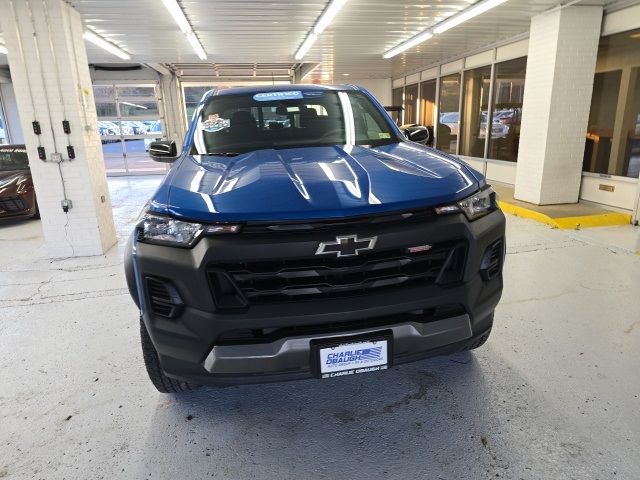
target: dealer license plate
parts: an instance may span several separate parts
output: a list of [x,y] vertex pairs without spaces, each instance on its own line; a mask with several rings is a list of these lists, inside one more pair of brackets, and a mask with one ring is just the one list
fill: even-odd
[[389,339],[374,339],[370,340],[354,341],[342,343],[338,343],[331,345],[319,345],[317,349],[319,372],[321,378],[326,378],[363,373],[388,369],[389,362]]

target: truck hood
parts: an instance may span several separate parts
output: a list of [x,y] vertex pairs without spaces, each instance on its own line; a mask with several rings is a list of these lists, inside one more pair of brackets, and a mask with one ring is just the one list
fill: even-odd
[[215,156],[186,156],[172,170],[150,204],[152,210],[182,218],[203,221],[300,220],[323,219],[372,214],[439,205],[457,201],[471,194],[479,188],[482,176],[461,162],[432,149],[408,142],[401,142],[376,148],[356,146],[331,146],[259,150],[231,157]]

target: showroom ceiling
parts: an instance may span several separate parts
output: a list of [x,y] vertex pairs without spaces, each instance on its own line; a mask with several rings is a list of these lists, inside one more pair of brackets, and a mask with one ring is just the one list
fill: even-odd
[[[392,59],[384,60],[381,53],[472,4],[474,0],[349,0],[326,30],[322,33],[303,61],[322,63],[309,77],[330,81],[344,81],[348,75],[354,78],[380,78],[399,75],[527,32],[531,16],[557,6],[559,0],[511,0]],[[236,63],[255,64],[272,63],[293,65],[295,52],[327,4],[327,0],[215,0],[181,0],[180,4],[208,55],[207,63],[224,64]],[[87,25],[131,54],[133,61],[143,63],[193,64],[201,62],[161,2],[156,0],[68,0],[80,12]],[[90,63],[116,63],[120,60],[95,46],[86,44]],[[579,5],[597,5],[614,6],[622,2],[615,0],[582,0]],[[6,63],[6,57],[0,54],[0,63]]]

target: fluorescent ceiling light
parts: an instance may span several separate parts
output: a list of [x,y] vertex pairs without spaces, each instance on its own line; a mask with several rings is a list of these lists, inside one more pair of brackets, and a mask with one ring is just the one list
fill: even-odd
[[474,4],[470,7],[451,17],[439,23],[432,28],[426,30],[420,33],[406,41],[389,50],[383,54],[383,58],[387,59],[395,56],[433,37],[434,35],[442,33],[501,4],[509,0],[483,0]]
[[0,54],[8,55],[8,51],[5,45],[0,43]]
[[486,0],[477,3],[461,12],[438,24],[432,31],[436,34],[440,34],[456,26],[489,10],[506,2],[508,0]]
[[331,0],[327,7],[324,10],[298,50],[295,55],[295,60],[301,60],[306,54],[318,37],[327,27],[333,20],[337,14],[347,1],[348,0]]
[[317,38],[317,35],[311,31],[305,40],[298,50],[295,55],[295,60],[301,60],[306,54]]
[[207,59],[207,55],[180,6],[177,2],[177,0],[162,0],[165,6],[185,36],[200,59],[205,60]]
[[192,31],[185,35],[187,39],[191,45],[193,49],[201,60],[207,60],[207,55],[204,49],[198,39],[195,33]]
[[425,31],[389,50],[383,54],[383,58],[387,59],[397,55],[427,40],[433,37],[432,31]]
[[104,39],[104,38],[89,30],[86,30],[83,35],[83,38],[88,41],[110,53],[124,60],[130,60],[131,56],[127,53],[112,43]]
[[343,7],[347,0],[332,0],[328,6],[323,12],[317,21],[312,31],[317,35],[321,34],[335,17],[341,8]]

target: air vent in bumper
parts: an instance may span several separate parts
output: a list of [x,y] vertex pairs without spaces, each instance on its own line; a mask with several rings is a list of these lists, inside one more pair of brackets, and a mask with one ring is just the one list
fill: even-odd
[[504,259],[504,240],[502,239],[495,242],[488,247],[485,252],[482,259],[480,271],[483,279],[488,281],[496,277],[501,273]]
[[175,287],[169,281],[155,277],[146,277],[146,284],[150,307],[152,312],[156,315],[168,318],[176,318],[181,312],[184,305],[180,296]]

